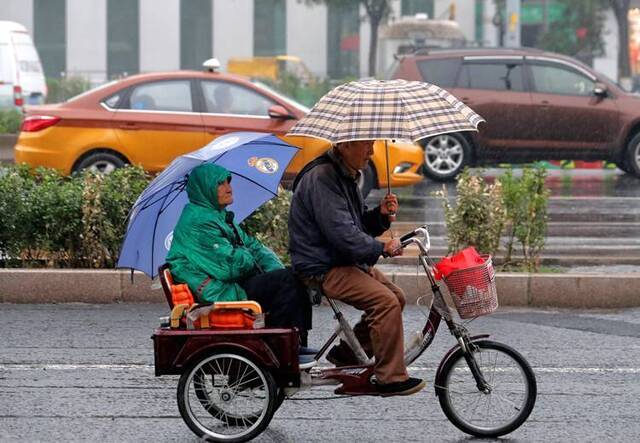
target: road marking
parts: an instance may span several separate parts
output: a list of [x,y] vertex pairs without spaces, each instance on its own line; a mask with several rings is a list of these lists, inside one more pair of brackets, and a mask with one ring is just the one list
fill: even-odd
[[146,370],[153,370],[155,366],[146,364],[0,364],[0,370],[4,369],[7,370],[39,370],[37,369],[46,370],[126,370],[133,369],[137,370],[141,369]]
[[[533,372],[546,373],[575,373],[588,374],[611,373],[625,373],[633,374],[640,373],[640,368],[627,367],[625,368],[592,368],[570,367],[533,367]],[[435,369],[430,367],[409,367],[408,371],[429,371]],[[515,367],[504,368],[500,367],[496,370],[499,371],[506,372],[513,369],[518,369]]]
[[[0,370],[10,370],[14,371],[27,370],[59,370],[63,371],[70,370],[144,370],[153,371],[155,366],[146,364],[17,364],[8,363],[4,364],[0,364]],[[534,372],[543,373],[562,373],[595,374],[617,373],[626,374],[635,374],[640,373],[640,367],[601,368],[595,367],[533,367]],[[429,371],[433,371],[437,368],[431,367],[425,367],[411,366],[407,369],[411,372]],[[500,371],[508,371],[514,368],[496,368]],[[332,367],[322,365],[317,367],[321,369]]]

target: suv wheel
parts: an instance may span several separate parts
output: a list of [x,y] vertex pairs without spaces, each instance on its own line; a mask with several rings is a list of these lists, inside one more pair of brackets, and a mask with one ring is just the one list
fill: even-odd
[[123,167],[126,162],[121,158],[113,153],[102,151],[97,151],[88,155],[84,158],[74,167],[73,171],[78,172],[86,169],[103,174],[107,174],[114,171],[115,169]]
[[626,165],[629,171],[627,171],[640,179],[640,132],[631,139],[627,146],[626,155]]
[[469,162],[471,154],[471,146],[465,137],[459,134],[452,133],[440,135],[424,140],[421,144],[424,150],[424,163],[422,169],[425,176],[437,181],[447,181],[455,178]]

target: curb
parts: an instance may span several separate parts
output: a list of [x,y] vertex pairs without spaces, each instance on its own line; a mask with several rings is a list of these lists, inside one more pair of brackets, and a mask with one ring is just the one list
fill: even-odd
[[[20,269],[0,269],[0,303],[89,303],[93,304],[116,303],[163,303],[165,299],[161,289],[152,289],[152,280],[140,272],[135,272],[132,284],[130,270]],[[496,281],[500,306],[556,307],[563,308],[617,308],[640,307],[640,273],[616,274],[585,273],[575,274],[560,274],[497,273]],[[405,272],[396,272],[388,276],[404,290],[409,304],[414,304],[419,297],[431,293],[426,276]]]

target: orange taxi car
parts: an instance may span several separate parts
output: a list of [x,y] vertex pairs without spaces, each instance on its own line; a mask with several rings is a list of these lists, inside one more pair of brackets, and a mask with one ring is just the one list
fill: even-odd
[[[263,84],[237,75],[221,73],[213,69],[205,72],[185,71],[141,74],[106,84],[60,104],[28,107],[15,150],[15,161],[33,166],[53,167],[67,174],[86,168],[107,172],[128,163],[140,165],[149,172],[161,171],[177,156],[198,149],[220,135],[234,131],[254,131],[272,133],[301,149],[289,166],[284,177],[285,182],[290,182],[303,166],[329,148],[328,142],[304,137],[284,137],[287,132],[309,109]],[[392,186],[403,186],[415,184],[423,178],[417,172],[423,161],[421,147],[410,143],[389,143],[389,158]],[[386,159],[383,141],[375,144],[372,160],[362,176],[361,187],[365,196],[371,188],[387,186]]]

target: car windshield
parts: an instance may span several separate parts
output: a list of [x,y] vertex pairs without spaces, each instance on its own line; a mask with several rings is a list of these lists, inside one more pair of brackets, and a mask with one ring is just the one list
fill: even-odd
[[606,80],[616,85],[617,87],[626,92],[632,92],[625,87],[617,81],[614,80],[605,74],[601,72],[598,72],[598,74]]
[[262,89],[266,90],[297,109],[305,113],[305,114],[310,112],[310,108],[307,107],[293,99],[277,91],[272,88],[261,82],[256,80],[252,80],[252,83]]

